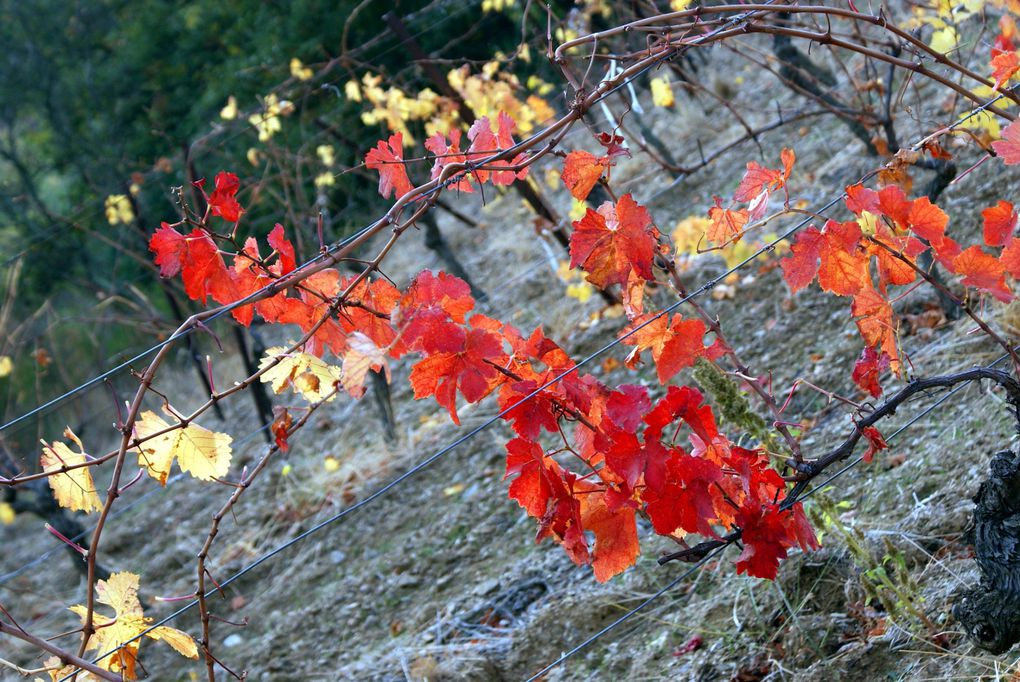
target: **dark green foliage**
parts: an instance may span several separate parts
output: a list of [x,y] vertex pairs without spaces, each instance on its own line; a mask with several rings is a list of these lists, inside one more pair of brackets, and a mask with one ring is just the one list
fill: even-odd
[[[479,2],[409,0],[369,3],[356,12],[359,2],[196,0],[186,2],[99,0],[83,3],[43,0],[30,3],[0,2],[0,38],[5,62],[0,71],[0,252],[6,270],[21,260],[17,295],[0,350],[18,361],[16,374],[0,381],[0,414],[13,415],[114,364],[118,351],[143,348],[177,325],[147,253],[148,237],[161,221],[179,221],[181,207],[172,187],[185,185],[184,198],[195,203],[188,176],[212,178],[221,169],[236,171],[246,186],[242,232],[266,233],[276,221],[284,223],[303,258],[318,249],[317,214],[326,212],[325,240],[334,240],[380,216],[389,204],[376,192],[377,176],[369,171],[339,172],[360,163],[366,151],[390,131],[361,123],[362,106],[341,96],[345,82],[371,71],[411,95],[430,84],[386,25],[385,14],[393,11],[430,56],[486,61],[498,50],[511,53],[519,40],[520,14],[482,14]],[[246,119],[271,92],[294,103],[294,113],[283,121],[283,130],[264,144]],[[135,219],[131,224],[109,225],[103,212],[106,196],[126,193],[136,183]],[[321,197],[311,181],[319,170],[314,151],[322,143],[336,148],[336,183]],[[289,63],[294,56],[315,67],[316,77],[303,82],[291,77]],[[36,346],[49,349],[57,363],[41,372],[32,366],[30,354]],[[232,122],[218,116],[229,96],[235,96],[242,116]],[[252,146],[264,152],[268,160],[255,169],[246,158]],[[56,356],[57,347],[74,347],[73,357]],[[9,336],[18,322],[26,323],[15,341]],[[417,180],[428,176],[424,166],[413,170]],[[180,295],[183,315],[193,311]],[[260,182],[257,199],[250,188]]]

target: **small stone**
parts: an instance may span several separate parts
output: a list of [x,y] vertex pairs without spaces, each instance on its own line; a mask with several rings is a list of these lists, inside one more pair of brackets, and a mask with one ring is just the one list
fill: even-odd
[[244,641],[241,635],[235,633],[230,635],[229,635],[223,640],[222,645],[226,648],[232,648],[239,645]]
[[397,588],[409,588],[418,586],[423,582],[420,576],[409,574],[402,574],[394,581]]
[[329,553],[329,559],[335,564],[340,564],[346,559],[346,555],[343,551],[335,550]]
[[485,580],[477,584],[472,590],[472,594],[476,596],[484,596],[496,590],[499,586],[499,581],[492,577],[491,579]]

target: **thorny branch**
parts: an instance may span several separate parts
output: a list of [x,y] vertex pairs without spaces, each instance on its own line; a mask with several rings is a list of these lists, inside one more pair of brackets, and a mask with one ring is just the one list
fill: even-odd
[[[417,187],[398,199],[387,213],[348,242],[325,249],[323,254],[243,300],[196,314],[181,324],[140,376],[140,384],[120,429],[123,437],[117,450],[80,466],[91,466],[114,460],[114,468],[107,496],[87,552],[88,576],[86,608],[80,652],[75,657],[38,638],[0,622],[0,632],[28,641],[61,657],[65,661],[109,680],[119,678],[81,659],[95,630],[94,622],[96,559],[104,526],[121,489],[120,482],[128,451],[145,441],[134,436],[134,425],[155,377],[177,339],[211,319],[236,308],[269,298],[344,260],[388,227],[393,232],[378,254],[331,304],[328,313],[290,349],[297,349],[343,306],[352,289],[374,272],[407,228],[437,201],[444,188],[468,172],[493,168],[495,162],[509,160],[524,151],[533,152],[521,165],[499,167],[503,170],[524,168],[553,150],[572,126],[602,98],[645,71],[693,47],[705,46],[750,33],[764,33],[804,39],[818,44],[834,46],[924,76],[1010,121],[1016,116],[985,101],[971,91],[917,61],[900,58],[898,49],[886,53],[833,34],[830,30],[819,32],[790,26],[759,23],[760,18],[775,12],[821,15],[869,24],[887,31],[910,50],[983,86],[992,82],[931,48],[914,36],[892,25],[882,13],[876,16],[835,7],[753,4],[704,7],[643,19],[561,44],[552,57],[579,92],[568,113],[534,136],[479,163],[449,163],[438,178]],[[706,25],[701,16],[739,11],[733,18],[711,21],[712,31],[668,39],[641,54],[623,55],[618,58],[634,60],[632,64],[587,93],[569,67],[564,54],[569,48],[586,43],[596,46],[610,36],[676,19],[693,19],[687,28]],[[1020,404],[1020,384],[1001,371],[979,368],[957,374],[913,381],[861,420],[843,444],[814,461],[801,461],[798,443],[777,424],[796,456],[800,479],[780,505],[787,510],[798,500],[809,482],[832,463],[848,457],[861,437],[861,430],[887,416],[917,393],[982,379],[994,380],[1009,392],[1012,405]],[[215,518],[199,560],[199,595],[204,595],[204,563],[221,520],[274,453],[275,445],[237,489]],[[241,382],[221,392],[213,392],[209,399],[177,424],[149,438],[183,427],[220,401],[250,385],[278,363],[278,359]],[[662,558],[659,562],[705,555],[710,549],[739,540],[740,530],[724,537]],[[67,467],[38,474],[0,478],[0,485],[13,485],[67,471],[75,467]],[[210,680],[214,659],[208,649],[208,611],[202,597],[203,640]],[[773,412],[777,409],[773,397],[759,394]],[[745,126],[747,133],[741,140],[755,139],[758,132]],[[1009,89],[1002,94],[1020,103],[1018,95]],[[412,215],[401,223],[400,216],[413,206]],[[314,406],[291,431],[305,423]]]
[[[810,483],[833,464],[844,460],[852,455],[866,428],[873,426],[883,419],[896,413],[899,407],[917,395],[941,388],[949,388],[959,384],[987,380],[995,382],[1007,392],[1007,401],[1012,407],[1012,414],[1020,429],[1020,383],[1007,372],[986,367],[978,367],[953,374],[913,380],[865,416],[855,422],[854,429],[841,444],[816,459],[803,462],[795,467],[799,470],[798,481],[779,504],[780,509],[789,510],[806,495]],[[675,560],[684,561],[697,561],[714,549],[738,542],[742,536],[742,529],[737,529],[723,537],[699,543],[689,548],[661,556],[657,561],[661,565]]]

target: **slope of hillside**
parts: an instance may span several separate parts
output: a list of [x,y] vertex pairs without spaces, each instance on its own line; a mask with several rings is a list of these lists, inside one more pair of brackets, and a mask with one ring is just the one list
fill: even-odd
[[[215,655],[251,680],[523,680],[619,618],[687,570],[687,565],[656,565],[657,554],[675,547],[640,525],[643,554],[635,568],[601,586],[552,543],[534,544],[535,525],[507,495],[503,478],[508,427],[497,422],[382,497],[314,533],[229,585],[212,608],[225,622],[214,622]],[[1015,435],[999,395],[988,387],[970,386],[904,431],[875,462],[853,467],[807,505],[821,532],[823,549],[787,559],[775,583],[734,575],[732,551],[693,574],[546,676],[550,680],[658,679],[811,680],[994,678],[1017,669],[1015,656],[992,657],[966,643],[948,615],[953,592],[976,581],[977,572],[964,538],[974,494],[986,471],[989,453],[1010,446]],[[463,410],[460,429],[431,401],[414,402],[405,366],[396,366],[392,386],[400,438],[392,445],[381,437],[371,401],[339,399],[320,411],[225,522],[210,565],[217,581],[346,508],[489,419],[496,409],[491,401]],[[555,269],[565,255],[553,241],[541,246],[528,211],[511,195],[459,197],[457,205],[478,215],[480,226],[472,231],[440,213],[441,229],[489,299],[478,308],[528,331],[539,325],[579,359],[614,338],[626,319],[605,311],[597,295],[584,304],[568,297]],[[757,374],[771,373],[776,395],[785,395],[796,378],[860,400],[848,376],[861,347],[846,302],[812,289],[791,297],[776,266],[777,255],[769,254],[705,296],[706,309],[721,319],[729,341]],[[732,192],[748,159],[774,166],[783,145],[798,152],[790,196],[813,210],[877,164],[839,122],[825,118],[761,135],[762,157],[748,144],[675,185],[637,151],[614,173],[613,188],[647,204],[663,233],[690,215],[704,215],[714,195]],[[103,563],[140,574],[148,615],[158,619],[182,604],[151,599],[187,594],[194,584],[193,558],[204,540],[210,517],[232,491],[179,477],[162,491],[149,479],[132,488],[108,530]],[[933,375],[994,361],[999,352],[985,337],[970,335],[972,323],[939,320],[935,295],[921,288],[899,302],[913,376]],[[29,571],[0,585],[34,630],[59,633],[77,624],[65,607],[80,600],[80,583],[61,553],[47,560],[44,571]],[[742,128],[708,101],[679,97],[677,113],[655,109],[643,119],[682,159],[741,135]],[[848,410],[802,387],[789,404],[790,421],[806,420],[805,453],[814,457],[841,440],[852,428]],[[977,234],[980,210],[1008,191],[1013,174],[976,173],[949,189],[941,200],[957,236]],[[738,70],[744,80],[734,104],[751,109],[763,91],[771,96],[751,124],[771,121],[776,105],[791,111],[804,103],[761,73],[716,50],[714,68]],[[227,405],[227,424],[206,423],[238,438],[236,470],[259,457],[265,448],[254,417],[245,397]],[[0,574],[13,570],[52,545],[35,519],[19,517],[5,535]],[[441,267],[412,233],[388,261],[384,272],[402,286],[420,269]],[[641,383],[660,391],[652,369],[628,370],[621,364],[627,350],[618,346],[596,360],[592,372],[608,383]],[[141,660],[154,679],[189,680],[201,669],[146,641]],[[201,400],[183,365],[157,386],[187,409]],[[1020,325],[1020,308],[988,300],[981,313],[1013,338]],[[720,257],[701,255],[684,274],[692,288],[725,270]],[[937,393],[905,408],[882,432],[889,434],[937,400]],[[243,376],[239,362],[225,356],[216,361],[223,385]],[[196,635],[198,611],[190,611],[173,624]],[[564,148],[593,147],[580,128],[564,142]],[[565,191],[548,191],[564,214],[570,209]],[[673,300],[667,287],[651,294],[661,305]],[[10,657],[29,665],[22,648],[14,644]],[[958,162],[962,169],[978,157],[968,150]],[[693,382],[686,370],[674,381]]]

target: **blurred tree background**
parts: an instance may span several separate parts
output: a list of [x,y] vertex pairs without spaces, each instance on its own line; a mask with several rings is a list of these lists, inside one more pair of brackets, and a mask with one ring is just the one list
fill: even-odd
[[[148,237],[161,221],[180,221],[183,201],[201,213],[205,206],[190,182],[229,169],[242,178],[242,234],[265,235],[276,221],[283,223],[305,258],[319,249],[318,220],[323,215],[327,243],[381,215],[389,203],[376,192],[377,174],[357,168],[370,147],[401,129],[407,157],[420,156],[426,135],[464,125],[461,106],[481,116],[505,108],[515,114],[522,135],[563,107],[542,34],[529,30],[531,44],[520,42],[523,13],[535,24],[547,24],[545,3],[446,0],[385,2],[375,0],[244,2],[238,0],[138,1],[0,1],[0,38],[6,62],[0,73],[0,244],[3,261],[0,326],[0,413],[6,421],[152,345],[195,309],[172,283],[160,281],[147,249]],[[560,2],[550,10],[560,40],[610,15],[605,3]],[[30,420],[5,435],[4,445],[30,445],[44,428],[42,420]],[[430,162],[411,169],[415,181],[427,179]],[[83,423],[90,415],[85,402],[77,406]]]

